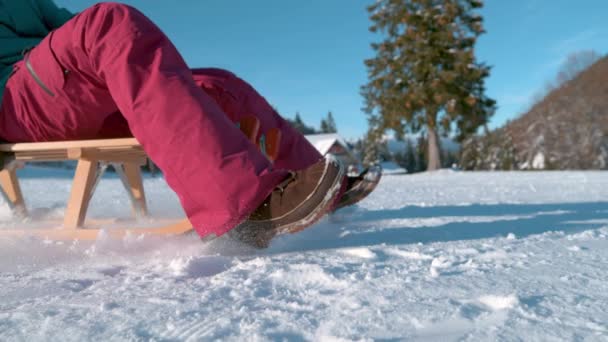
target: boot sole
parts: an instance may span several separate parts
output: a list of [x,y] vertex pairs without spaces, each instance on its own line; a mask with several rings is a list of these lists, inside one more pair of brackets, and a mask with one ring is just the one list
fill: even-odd
[[[328,177],[329,167],[337,167],[337,172],[329,187],[322,198],[313,210],[304,215],[304,217],[284,224],[277,224],[272,228],[267,226],[274,223],[270,221],[245,221],[230,231],[229,234],[235,239],[248,244],[257,248],[267,248],[271,240],[278,235],[292,233],[296,233],[314,224],[332,209],[339,192],[341,191],[345,172],[342,164],[337,160],[328,158],[325,165],[323,177]],[[310,201],[321,193],[319,188],[323,182],[329,180],[322,178],[315,189],[302,203]]]
[[360,189],[354,190],[355,192],[359,192],[359,196],[353,196],[353,198],[342,203],[338,203],[334,211],[353,205],[361,201],[369,196],[376,188],[380,181],[382,177],[382,173],[383,172],[379,171],[378,177],[372,181],[364,179],[364,183],[362,185]]

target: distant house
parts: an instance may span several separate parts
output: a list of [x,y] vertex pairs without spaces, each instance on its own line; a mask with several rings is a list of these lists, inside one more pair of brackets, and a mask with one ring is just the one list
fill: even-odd
[[348,145],[340,135],[335,133],[329,134],[319,134],[305,135],[306,139],[323,155],[331,154],[335,156],[348,168],[349,172],[359,172],[361,169],[361,163],[359,159],[348,146]]

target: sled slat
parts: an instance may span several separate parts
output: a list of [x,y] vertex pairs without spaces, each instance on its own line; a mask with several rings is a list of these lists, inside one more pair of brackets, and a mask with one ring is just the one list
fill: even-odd
[[98,148],[130,147],[139,146],[139,144],[135,138],[121,138],[119,139],[100,139],[88,140],[66,141],[48,142],[26,143],[0,144],[0,151],[5,152],[34,151],[63,150],[70,148],[85,148],[89,147]]
[[142,151],[130,149],[110,150],[86,149],[78,148],[72,148],[62,151],[35,151],[31,152],[27,151],[17,152],[12,155],[12,159],[24,161],[48,161],[69,160],[88,159],[93,160],[121,162],[132,162],[141,165],[145,164],[147,160],[146,154]]
[[188,219],[183,219],[174,223],[168,224],[158,227],[152,228],[148,227],[144,228],[135,227],[125,228],[109,228],[105,229],[99,228],[91,228],[69,229],[62,228],[50,229],[25,229],[21,230],[11,229],[0,229],[0,236],[17,237],[29,237],[31,236],[46,239],[64,241],[75,240],[95,240],[99,238],[100,234],[116,239],[122,238],[129,234],[134,235],[161,235],[165,236],[174,235],[181,235],[189,233],[193,231],[192,226]]

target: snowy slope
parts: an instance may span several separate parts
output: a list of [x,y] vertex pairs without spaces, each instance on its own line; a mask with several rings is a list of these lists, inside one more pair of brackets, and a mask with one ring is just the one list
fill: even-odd
[[[224,238],[205,244],[192,237],[161,239],[145,237],[116,241],[100,240],[93,244],[73,243],[62,244],[35,240],[0,239],[0,340],[46,341],[119,340],[331,340],[529,340],[607,340],[608,332],[608,172],[465,173],[442,171],[424,174],[386,176],[375,193],[358,206],[343,211],[299,234],[278,238],[269,250],[255,251]],[[24,193],[38,218],[60,217],[70,181],[63,171],[54,171],[54,179],[36,177],[50,172],[31,169],[23,180]],[[117,178],[104,179],[92,203],[93,217],[128,216],[128,203]],[[146,179],[151,209],[156,216],[177,215],[181,213],[175,198],[160,179]],[[0,228],[20,225],[3,205],[0,209]]]

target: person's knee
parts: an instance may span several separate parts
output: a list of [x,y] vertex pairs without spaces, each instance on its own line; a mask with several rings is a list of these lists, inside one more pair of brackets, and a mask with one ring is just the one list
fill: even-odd
[[125,4],[113,2],[100,2],[93,6],[94,7],[98,8],[100,12],[104,12],[104,14],[110,14],[115,16],[124,17],[128,17],[133,15],[133,13],[137,14],[141,14],[141,12],[135,8],[131,6]]
[[99,18],[103,22],[113,25],[125,26],[132,26],[139,29],[143,29],[147,30],[151,27],[156,28],[156,26],[140,11],[134,7],[125,4],[113,2],[101,2],[92,7],[92,16]]

